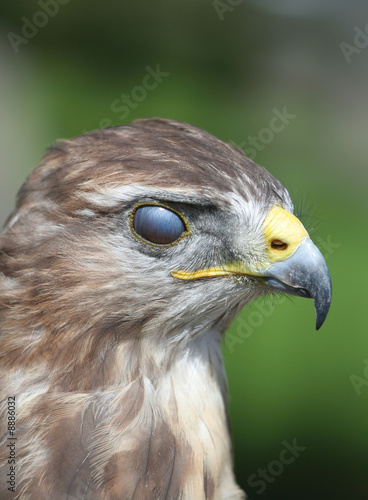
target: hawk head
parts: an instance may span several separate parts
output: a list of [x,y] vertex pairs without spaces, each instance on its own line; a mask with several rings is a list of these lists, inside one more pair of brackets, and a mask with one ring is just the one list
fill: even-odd
[[[84,393],[69,413],[74,417],[90,407],[85,395],[109,394],[111,417],[92,414],[97,423],[92,427],[97,441],[103,430],[117,441],[108,454],[101,443],[85,443],[80,459],[94,492],[118,491],[123,499],[141,484],[142,491],[163,491],[168,483],[173,497],[200,498],[198,491],[207,491],[205,498],[214,498],[232,489],[230,447],[227,432],[225,400],[226,387],[219,344],[226,327],[248,301],[277,291],[314,299],[319,329],[327,314],[331,298],[331,281],[325,261],[296,216],[288,192],[272,175],[232,147],[194,126],[165,119],[136,120],[132,125],[108,128],[55,144],[48,152],[39,167],[34,170],[20,191],[15,212],[11,216],[0,239],[0,349],[4,355],[2,377],[8,393],[19,393],[30,413],[39,407],[39,416],[28,418],[37,426],[45,419],[53,428],[67,417],[56,408],[54,395],[61,393],[68,403],[71,394]],[[159,438],[178,445],[177,464],[167,477],[150,455],[153,449],[160,453],[165,464],[171,464],[173,454],[161,452],[158,442],[145,453],[148,420]],[[127,430],[123,423],[134,427],[134,438],[128,446],[131,458],[136,451],[136,463],[146,463],[146,475],[139,474],[124,458],[128,448],[118,440]],[[37,482],[27,448],[23,450],[25,491]],[[211,441],[200,435],[201,453],[197,451],[198,419],[206,415]],[[63,492],[62,477],[49,483],[42,476],[37,484],[49,492]],[[64,444],[50,437],[51,456],[55,458]],[[217,448],[217,461],[208,457]],[[24,410],[24,429],[28,425]],[[110,461],[115,460],[114,474]],[[124,399],[129,392],[129,405]],[[127,403],[131,413],[127,418]]]

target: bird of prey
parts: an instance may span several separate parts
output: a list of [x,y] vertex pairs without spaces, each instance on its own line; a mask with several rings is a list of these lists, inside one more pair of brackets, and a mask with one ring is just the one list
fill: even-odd
[[164,119],[142,119],[127,125],[95,131],[55,144],[20,189],[16,206],[0,237],[0,481],[0,499],[200,500],[241,499],[246,498],[234,479],[227,409],[227,387],[220,346],[226,328],[246,303],[260,296],[280,292],[314,299],[318,329],[326,318],[331,298],[331,280],[325,261],[300,221],[293,214],[293,206],[287,190],[273,176],[236,149],[195,126]]

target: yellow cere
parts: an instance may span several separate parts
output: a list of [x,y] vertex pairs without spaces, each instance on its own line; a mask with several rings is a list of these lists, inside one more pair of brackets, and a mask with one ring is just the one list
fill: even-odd
[[201,278],[205,278],[230,275],[241,275],[262,276],[267,269],[275,262],[285,260],[293,254],[305,238],[310,237],[301,222],[292,214],[276,205],[270,212],[266,218],[263,227],[267,256],[264,262],[258,265],[254,264],[252,265],[242,262],[227,263],[222,266],[216,266],[191,272],[179,270],[172,271],[171,275],[176,278],[183,280],[191,280]]
[[276,206],[270,212],[265,221],[263,226],[266,246],[267,248],[268,262],[271,263],[284,260],[291,256],[300,245],[303,240],[309,236],[306,230],[300,221],[293,215],[280,207]]

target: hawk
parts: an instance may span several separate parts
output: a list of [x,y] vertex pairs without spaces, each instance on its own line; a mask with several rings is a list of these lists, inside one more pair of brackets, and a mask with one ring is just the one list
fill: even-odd
[[195,126],[164,119],[141,119],[129,125],[95,131],[53,145],[20,190],[15,211],[10,216],[0,237],[0,381],[1,393],[0,438],[0,498],[35,499],[135,499],[185,499],[190,500],[241,499],[245,497],[234,478],[227,410],[227,387],[220,346],[226,328],[245,305],[260,296],[280,292],[314,299],[318,329],[326,318],[331,298],[331,281],[326,263],[294,212],[289,194],[279,181],[240,152]]

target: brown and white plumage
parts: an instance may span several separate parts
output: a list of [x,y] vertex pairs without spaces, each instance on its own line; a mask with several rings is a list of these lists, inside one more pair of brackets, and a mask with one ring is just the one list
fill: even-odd
[[[293,207],[286,189],[266,171],[226,144],[194,126],[168,120],[138,120],[131,125],[92,132],[52,147],[21,189],[16,208],[0,237],[0,372],[1,404],[0,439],[3,444],[7,436],[5,421],[7,396],[15,396],[17,449],[16,499],[240,499],[245,497],[234,481],[226,407],[226,380],[219,346],[225,329],[247,302],[274,289],[263,278],[268,258],[264,227],[265,219],[275,206],[290,214]],[[188,224],[187,233],[173,245],[155,245],[143,240],[132,228],[132,215],[136,206],[159,205],[179,213]],[[0,497],[8,494],[6,483],[6,449],[0,446]],[[252,272],[241,271],[238,263],[245,263]],[[296,284],[284,280],[288,289]],[[281,256],[275,264],[284,265]]]

